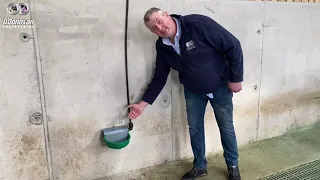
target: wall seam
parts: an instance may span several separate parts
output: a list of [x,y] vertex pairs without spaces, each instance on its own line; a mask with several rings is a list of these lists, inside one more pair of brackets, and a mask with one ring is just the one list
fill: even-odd
[[173,115],[173,102],[172,104],[173,100],[173,79],[172,75],[173,77],[172,70],[170,74],[171,80],[170,94],[171,102],[170,100],[171,104],[171,129],[172,145],[172,152],[171,161],[173,161],[175,157],[174,156],[174,138],[175,140],[174,135],[174,119],[172,113]]
[[[50,180],[53,179],[52,162],[51,150],[49,134],[48,121],[47,115],[45,98],[44,87],[42,70],[41,61],[40,50],[38,38],[36,23],[36,18],[32,16],[32,11],[30,11],[30,18],[35,21],[35,26],[32,30],[33,40],[34,52],[37,65],[38,81],[39,88],[40,92],[41,108],[42,110],[43,120],[44,136],[46,152],[47,162],[47,167],[49,178]],[[35,13],[35,4],[34,0],[32,0],[33,8]],[[30,6],[31,5],[29,0],[29,8]]]
[[262,26],[262,37],[261,48],[260,67],[260,77],[259,88],[258,105],[258,109],[256,125],[256,141],[258,140],[259,134],[260,118],[260,114],[261,98],[262,76],[263,62],[264,46],[264,42],[265,28],[266,12],[266,3],[268,2],[264,2],[264,14]]

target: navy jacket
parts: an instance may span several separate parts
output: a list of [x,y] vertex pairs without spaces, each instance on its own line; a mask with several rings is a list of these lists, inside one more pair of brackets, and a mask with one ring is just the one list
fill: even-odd
[[153,78],[141,100],[152,104],[162,90],[167,80],[167,78],[171,68],[179,72],[179,77],[180,83],[195,93],[202,94],[212,93],[218,88],[224,85],[228,82],[243,82],[243,54],[239,40],[219,24],[209,17],[202,15],[195,14],[183,16],[174,14],[170,16],[180,19],[181,25],[181,32],[180,43],[179,41],[181,55],[179,56],[171,46],[163,44],[161,36],[159,37],[156,43],[156,49],[157,53],[156,58],[156,66]]

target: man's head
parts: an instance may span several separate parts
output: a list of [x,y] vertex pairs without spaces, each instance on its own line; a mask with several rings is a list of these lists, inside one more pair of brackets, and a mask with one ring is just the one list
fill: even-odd
[[174,37],[176,33],[176,24],[175,22],[168,13],[158,8],[152,7],[154,8],[151,8],[145,13],[144,18],[144,22],[147,28],[153,33],[161,37]]

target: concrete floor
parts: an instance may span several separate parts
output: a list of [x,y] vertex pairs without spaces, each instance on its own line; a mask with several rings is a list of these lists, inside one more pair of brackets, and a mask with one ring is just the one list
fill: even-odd
[[[289,134],[280,137],[274,138],[252,143],[244,147],[240,147],[239,151],[240,155],[240,168],[242,176],[244,180],[255,180],[261,177],[272,174],[281,170],[297,166],[320,158],[320,126],[318,125],[314,127],[314,128]],[[115,176],[103,179],[104,180],[111,180],[115,179],[120,180],[181,180],[181,176],[192,167],[192,159],[191,159],[169,163],[155,167],[148,168],[143,170],[135,171],[119,176]],[[208,157],[208,175],[198,180],[227,180],[227,174],[222,154],[217,154]]]

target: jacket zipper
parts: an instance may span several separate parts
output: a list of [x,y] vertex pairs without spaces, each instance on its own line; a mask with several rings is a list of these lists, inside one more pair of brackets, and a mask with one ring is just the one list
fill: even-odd
[[178,56],[179,56],[182,61],[182,55],[181,57],[182,53],[181,52],[182,52],[180,48],[180,56],[174,49],[173,49],[169,47],[168,47],[165,45],[163,45],[164,47],[165,48],[172,52]]
[[214,68],[220,76],[224,77],[224,76],[215,66],[214,64],[213,66]]

